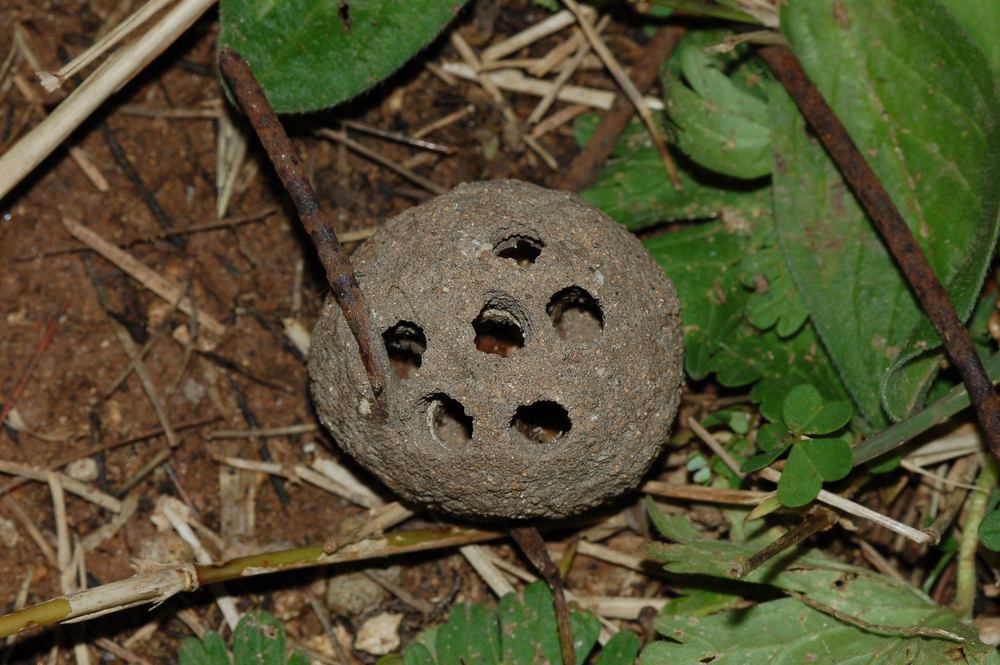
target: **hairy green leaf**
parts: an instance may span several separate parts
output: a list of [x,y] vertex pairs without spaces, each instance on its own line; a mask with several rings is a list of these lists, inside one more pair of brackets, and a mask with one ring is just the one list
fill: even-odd
[[1000,41],[997,37],[996,29],[1000,22],[1000,3],[992,2],[974,2],[967,0],[942,0],[942,2],[968,36],[983,52],[992,68],[994,77],[1000,77]]
[[715,172],[736,178],[751,179],[767,176],[771,172],[770,139],[766,99],[760,92],[759,77],[755,78],[757,91],[746,84],[746,78],[722,71],[725,66],[754,67],[743,58],[742,65],[736,53],[712,56],[705,53],[704,48],[708,40],[721,38],[722,34],[691,32],[680,44],[677,55],[664,75],[665,103],[667,114],[676,127],[676,141],[681,150],[698,164]]
[[[963,319],[971,312],[997,238],[999,191],[992,180],[1000,161],[993,78],[983,56],[936,1],[792,0],[782,10],[782,28],[793,51],[841,120],[900,209]],[[797,109],[783,93],[771,96],[774,157],[774,221],[787,264],[814,323],[861,412],[872,426],[885,426],[886,415],[899,419],[918,407],[939,366],[938,358],[926,353],[940,344],[883,244],[821,146],[808,135]]]
[[801,384],[792,388],[786,396],[783,407],[783,420],[791,431],[800,434],[822,435],[838,430],[848,423],[853,414],[853,409],[848,401],[827,401],[815,387],[809,384]]
[[987,549],[996,552],[1000,551],[1000,511],[995,510],[988,513],[984,518],[981,523],[979,531],[979,536],[982,543]]
[[179,654],[179,665],[228,665],[232,663],[231,657],[221,636],[216,631],[207,631],[201,640],[194,638],[187,638],[182,645]]
[[784,259],[772,233],[767,232],[763,242],[757,251],[745,257],[739,267],[740,281],[753,292],[748,301],[746,312],[747,318],[751,324],[762,330],[773,328],[779,337],[786,338],[799,331],[808,319],[808,313],[784,264]]
[[[655,625],[661,634],[679,643],[655,642],[645,649],[639,661],[646,665],[697,662],[714,657],[712,664],[795,664],[807,662],[831,665],[842,663],[936,663],[963,662],[996,665],[1000,660],[995,649],[978,641],[975,631],[945,607],[939,606],[909,584],[886,577],[871,570],[849,565],[815,550],[792,549],[774,557],[743,578],[743,582],[769,585],[788,592],[798,593],[841,614],[841,618],[811,608],[794,599],[774,601],[733,612],[729,611],[707,618],[660,616]],[[730,580],[730,571],[744,562],[768,542],[766,538],[756,538],[743,544],[709,539],[693,539],[681,544],[657,544],[647,547],[647,552],[663,562],[669,572],[681,575],[704,575]],[[918,635],[914,629],[938,629],[953,634],[964,642]]]
[[[673,189],[661,160],[641,122],[633,121],[626,130],[596,183],[581,195],[585,199],[631,230],[636,230],[665,221],[717,218],[725,219],[730,228],[748,230],[758,218],[770,214],[770,193],[765,181],[737,181],[704,169],[692,163],[681,154],[674,154],[683,188],[681,193]],[[583,115],[575,123],[577,142],[584,146],[600,119],[595,115]]]
[[179,653],[179,661],[181,665],[274,665],[309,665],[309,658],[298,652],[286,657],[285,629],[283,625],[269,613],[262,611],[254,611],[243,616],[233,631],[231,657],[222,638],[215,631],[208,631],[201,640],[189,639],[185,641]]
[[220,0],[222,34],[219,41],[232,47],[248,61],[275,110],[280,113],[300,113],[328,108],[368,90],[395,71],[435,37],[463,6],[465,0],[343,0],[337,1],[317,0]]
[[630,631],[622,631],[617,633],[610,639],[594,662],[594,665],[633,665],[639,652],[640,646],[639,636]]

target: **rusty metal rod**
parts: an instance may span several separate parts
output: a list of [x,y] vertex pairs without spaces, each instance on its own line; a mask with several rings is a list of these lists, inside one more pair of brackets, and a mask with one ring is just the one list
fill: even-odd
[[1000,402],[977,354],[969,333],[962,324],[946,290],[938,279],[910,229],[877,176],[868,164],[845,128],[817,88],[808,77],[795,55],[786,46],[766,46],[757,52],[792,97],[805,118],[814,130],[878,230],[889,250],[899,265],[922,307],[943,341],[946,352],[959,371],[983,428],[993,455],[1000,459]]
[[238,53],[227,46],[220,51],[219,62],[223,76],[248,117],[276,172],[293,202],[300,218],[317,251],[335,298],[342,311],[358,345],[359,353],[380,414],[387,414],[389,378],[387,355],[380,336],[373,325],[365,296],[358,283],[350,260],[343,252],[334,230],[328,221],[291,142],[249,65]]

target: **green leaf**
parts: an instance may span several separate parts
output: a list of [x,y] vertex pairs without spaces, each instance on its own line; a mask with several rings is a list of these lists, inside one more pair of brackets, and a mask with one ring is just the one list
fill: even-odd
[[783,407],[783,420],[791,431],[800,434],[809,434],[818,435],[830,433],[843,427],[849,422],[854,410],[847,401],[826,401],[816,388],[809,384],[800,384],[787,393]]
[[323,0],[220,0],[222,34],[219,41],[232,47],[249,62],[275,110],[280,113],[300,113],[328,108],[370,89],[397,69],[431,41],[461,9],[465,0],[342,0],[338,2]]
[[657,530],[664,538],[680,543],[690,542],[701,538],[699,531],[690,521],[681,516],[665,514],[656,504],[652,497],[646,496],[646,508],[652,522]]
[[781,503],[789,507],[797,507],[809,504],[818,494],[824,481],[836,481],[846,476],[852,468],[853,456],[849,443],[842,438],[828,438],[824,439],[806,439],[793,446],[780,480],[778,484],[777,495]]
[[705,41],[721,38],[724,33],[707,33],[695,31],[686,36],[679,46],[677,57],[664,75],[665,105],[667,114],[676,127],[676,142],[683,152],[697,163],[715,172],[736,178],[753,179],[768,175],[772,167],[770,155],[770,134],[766,102],[757,85],[757,94],[731,72],[727,75],[722,68],[735,66],[752,67],[735,53],[711,56],[704,52]]
[[214,631],[207,631],[201,639],[186,638],[179,652],[179,665],[231,665],[231,658],[224,642],[218,633]]
[[987,549],[995,552],[1000,551],[1000,511],[994,510],[986,515],[982,521],[980,526],[979,533],[980,540]]
[[[805,70],[838,115],[903,214],[963,320],[972,309],[997,239],[1000,192],[990,176],[1000,167],[1000,141],[995,120],[996,99],[994,81],[986,61],[937,1],[791,0],[782,10],[782,30]],[[776,93],[771,97],[774,156],[774,219],[785,260],[814,323],[864,418],[875,428],[886,425],[885,413],[898,420],[918,407],[939,366],[939,356],[926,353],[940,344],[885,247],[821,146],[806,133],[801,116],[786,95]]]
[[500,662],[500,643],[496,611],[488,611],[481,605],[458,604],[453,610],[447,623],[438,629],[436,641],[437,662],[441,665],[461,665],[468,662],[474,662],[492,665]]
[[978,2],[967,0],[941,0],[944,5],[969,37],[980,48],[990,64],[994,77],[1000,76],[1000,40],[997,39],[996,26],[1000,25],[1000,3],[992,2]]
[[[597,181],[581,196],[632,231],[666,221],[718,218],[725,219],[730,229],[746,231],[752,227],[757,219],[770,213],[770,192],[765,181],[741,181],[730,179],[697,166],[680,154],[674,154],[684,191],[678,192],[671,187],[664,166],[645,129],[639,121],[633,121],[627,128]],[[584,115],[577,119],[575,128],[578,144],[585,145],[599,120],[597,115]]]
[[792,442],[791,433],[788,428],[784,423],[779,422],[777,423],[769,423],[760,428],[757,433],[756,443],[758,448],[763,451],[769,451],[778,449],[783,451]]
[[607,643],[595,661],[593,665],[633,665],[639,652],[640,646],[640,641],[637,635],[630,631],[622,631],[615,634]]
[[746,257],[739,266],[740,280],[748,288],[753,290],[747,305],[746,314],[750,323],[761,330],[773,328],[779,337],[786,338],[799,331],[808,319],[808,313],[784,264],[780,249],[768,233],[766,242],[755,252]]
[[741,472],[746,474],[758,471],[769,466],[783,454],[788,447],[788,445],[763,452],[753,456],[743,462],[740,467]]
[[[710,662],[714,665],[755,665],[759,663],[881,664],[970,662],[994,665],[1000,662],[995,649],[978,641],[974,628],[961,622],[957,616],[905,582],[894,580],[865,568],[855,567],[814,550],[793,549],[774,557],[743,578],[743,582],[769,585],[785,591],[799,593],[852,619],[889,630],[866,629],[811,608],[794,599],[777,600],[704,618],[662,615],[654,624],[661,634],[677,643],[656,641],[643,651],[639,662],[645,665]],[[758,538],[743,544],[705,538],[678,545],[660,545],[646,550],[676,575],[706,575],[729,580],[730,571],[768,543],[767,539]],[[960,643],[905,633],[915,627],[946,629],[965,641]]]
[[274,617],[267,612],[257,611],[246,614],[239,622],[233,634],[232,646],[235,665],[284,665],[286,661],[285,650],[285,633],[283,625]]

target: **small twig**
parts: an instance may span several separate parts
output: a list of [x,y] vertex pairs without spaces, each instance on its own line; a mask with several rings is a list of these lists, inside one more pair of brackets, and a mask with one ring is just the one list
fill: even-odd
[[[238,382],[230,374],[225,375],[234,394],[237,405],[249,429],[259,429],[259,422],[251,408],[244,392]],[[269,475],[269,480],[278,498],[282,508],[286,508],[289,503],[289,498],[283,482],[280,478],[274,475]],[[257,439],[259,455],[264,462],[271,462],[273,458],[266,438],[261,437]]]
[[457,151],[455,147],[423,140],[419,138],[366,125],[355,121],[345,120],[341,124],[347,128],[381,138],[416,147],[421,149],[449,155],[455,154]]
[[939,543],[946,530],[950,527],[958,513],[964,504],[968,492],[961,487],[974,480],[980,465],[979,460],[980,455],[971,455],[954,462],[946,480],[954,483],[959,489],[954,490],[948,497],[946,505],[939,511],[933,523],[923,530],[932,537],[932,545]]
[[204,437],[209,441],[217,439],[248,438],[262,438],[281,437],[307,433],[315,431],[319,428],[316,424],[305,423],[280,427],[255,429],[249,430],[218,430],[206,432]]
[[465,118],[475,112],[475,107],[470,104],[458,110],[428,124],[412,132],[410,136],[419,139],[433,132],[448,126]]
[[461,554],[498,598],[502,597],[515,591],[513,586],[494,564],[486,554],[485,549],[479,545],[468,545],[460,548]]
[[808,76],[791,50],[782,46],[768,46],[759,50],[760,56],[787,90],[806,119],[813,128],[876,227],[902,271],[926,314],[943,341],[946,352],[959,371],[987,437],[992,454],[1000,460],[1000,401],[980,360],[967,329],[962,325],[954,306],[903,217],[841,122]]
[[[68,492],[72,493],[113,513],[121,512],[121,502],[113,497],[72,478],[63,474],[59,474],[62,487]],[[41,482],[47,482],[50,470],[10,461],[0,460],[0,473],[18,476]]]
[[[563,65],[549,90],[538,103],[527,119],[527,125],[533,125],[539,122],[554,102],[558,93],[565,84],[575,73],[591,50],[590,43],[582,41],[572,58]],[[601,33],[610,21],[610,15],[604,15],[596,26],[596,32]]]
[[138,354],[139,350],[124,326],[109,317],[109,321],[114,329],[115,333],[140,381],[145,392],[164,431],[166,437],[171,448],[177,448],[182,442],[173,428],[166,408],[160,396],[155,383]]
[[836,512],[816,505],[810,512],[806,519],[794,526],[777,539],[756,552],[744,561],[740,562],[734,566],[730,572],[734,577],[742,578],[779,554],[798,545],[816,533],[827,530],[837,522]]
[[[496,61],[525,47],[543,38],[553,34],[574,24],[577,20],[572,13],[566,10],[562,10],[516,34],[483,50],[482,55],[482,61]],[[588,18],[594,17],[595,12],[591,7],[587,6],[583,10]]]
[[687,423],[689,427],[723,462],[737,477],[744,478],[746,475],[741,469],[739,464],[717,438],[709,432],[693,417],[689,417]]
[[679,192],[683,189],[676,167],[667,147],[666,140],[660,127],[638,89],[615,58],[588,18],[584,16],[576,0],[560,0],[576,17],[579,25],[593,48],[636,109],[647,129],[665,167],[674,189]]
[[715,503],[734,505],[756,505],[775,494],[761,491],[717,488],[698,485],[686,485],[656,481],[648,481],[639,488],[642,492],[656,496],[700,502]]
[[440,195],[446,192],[446,189],[436,184],[380,153],[349,138],[345,133],[329,129],[317,129],[314,134],[321,137],[333,140],[358,153],[423,188],[435,194]]
[[561,648],[564,665],[575,665],[575,652],[568,608],[566,601],[564,585],[558,569],[549,554],[543,539],[535,527],[516,527],[511,530],[511,535],[531,563],[535,566],[552,589]]
[[58,563],[55,551],[52,548],[48,541],[42,534],[35,525],[33,520],[25,513],[23,509],[13,496],[5,495],[2,498],[3,505],[10,513],[21,525],[46,559],[54,569],[58,569]]
[[109,242],[93,231],[72,219],[64,218],[63,223],[73,236],[135,279],[143,286],[171,304],[179,301],[178,309],[192,317],[197,309],[198,322],[220,338],[226,333],[226,327],[216,319],[200,308],[196,308],[189,298],[185,298],[183,289],[148,267],[133,256]]
[[[627,126],[634,111],[633,105],[626,99],[619,97],[598,125],[586,147],[573,161],[561,183],[564,189],[578,192],[585,189],[596,180],[598,174],[611,154],[618,139]],[[642,91],[649,89],[657,78],[662,64],[669,56],[684,34],[684,28],[673,26],[666,26],[660,28],[646,47],[632,71],[636,88]]]
[[350,260],[343,252],[334,230],[327,220],[294,148],[247,62],[227,46],[220,51],[219,62],[223,75],[247,115],[293,203],[307,232],[312,239],[334,295],[357,342],[360,356],[372,390],[378,411],[384,419],[388,413],[390,377],[388,358],[380,335],[374,327],[365,296],[358,283]]

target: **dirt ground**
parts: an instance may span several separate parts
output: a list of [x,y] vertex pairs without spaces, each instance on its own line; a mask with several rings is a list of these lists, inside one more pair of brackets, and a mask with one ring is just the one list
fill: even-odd
[[[24,428],[0,431],[0,459],[47,469],[81,457],[96,462],[96,486],[115,495],[159,453],[171,455],[127,492],[138,498],[138,511],[111,539],[86,553],[87,583],[95,585],[128,577],[134,561],[191,555],[156,529],[150,518],[158,498],[166,494],[189,501],[199,521],[224,539],[222,556],[274,546],[322,541],[339,522],[363,509],[307,484],[279,483],[251,474],[255,524],[251,533],[228,534],[220,499],[220,476],[236,473],[212,460],[216,453],[295,464],[319,453],[348,463],[321,430],[259,441],[209,439],[210,431],[314,423],[303,359],[282,334],[283,320],[291,317],[310,330],[327,289],[321,269],[264,155],[253,143],[227,210],[226,219],[256,218],[224,229],[167,235],[216,220],[216,123],[212,117],[169,117],[170,111],[217,108],[221,95],[214,64],[219,17],[212,11],[142,74],[108,102],[0,205],[0,400],[10,400],[21,377],[27,378],[14,406]],[[422,63],[458,59],[441,39],[419,58],[368,95],[335,112],[293,119],[289,126],[338,232],[368,228],[430,196],[424,189],[308,131],[348,119],[404,134],[471,105],[469,115],[426,138],[456,148],[452,156],[434,156],[414,169],[444,189],[469,180],[514,177],[544,185],[554,183],[578,151],[567,126],[540,139],[561,166],[550,170],[530,151],[513,152],[504,142],[502,114],[477,85],[444,82]],[[14,476],[2,476],[0,610],[9,611],[25,582],[29,604],[60,594],[59,572],[20,526],[17,509],[49,539],[55,531],[51,492],[45,483],[27,482],[9,490]],[[119,0],[26,2],[0,1],[1,59],[17,26],[42,67],[51,71],[87,46],[105,23],[118,20],[139,3]],[[388,609],[404,613],[403,640],[447,611],[455,599],[484,600],[490,592],[457,554],[439,553],[400,559],[399,585],[434,608],[429,617],[388,592],[362,613],[336,619],[351,632],[367,616]],[[193,622],[218,629],[222,618],[208,593],[175,600],[152,612],[142,607],[85,625],[87,640],[103,637],[125,644],[151,662],[170,662]],[[64,227],[63,219],[78,221],[188,290],[198,305],[227,326],[227,333],[212,351],[195,351],[174,339],[173,331],[189,320],[106,260],[81,248]],[[265,606],[285,620],[292,639],[320,654],[331,647],[315,637],[323,632],[307,601],[336,570],[281,575],[233,587],[240,610]],[[659,584],[644,576],[582,557],[570,573],[569,587],[595,595],[654,595]],[[463,16],[465,35],[475,47],[543,19],[546,11],[526,1],[502,4],[494,20]],[[182,441],[171,451],[139,377],[133,372],[116,388],[113,383],[129,362],[116,326],[139,347],[150,344],[144,364]],[[39,122],[41,112],[17,87],[0,80],[0,152]],[[630,63],[648,37],[622,14],[608,28],[608,42],[622,62]],[[66,498],[70,532],[82,538],[108,521],[109,513],[73,496]],[[53,633],[41,632],[20,641],[10,662],[34,662],[47,658]],[[50,111],[65,93],[46,94],[35,82],[32,65],[18,54],[5,81],[22,76]],[[352,137],[402,163],[422,151],[352,132]],[[68,155],[70,145],[81,149],[111,187],[102,194]],[[614,90],[603,71],[579,74],[576,81]],[[525,118],[537,100],[511,95],[517,114]],[[155,618],[160,629],[128,641],[142,625]],[[532,47],[540,55],[564,38],[561,34]],[[636,549],[638,537],[621,535],[622,547]],[[355,651],[356,662],[372,662],[375,657]],[[513,560],[518,557],[504,545],[497,550]],[[48,330],[52,344],[37,354]]]

